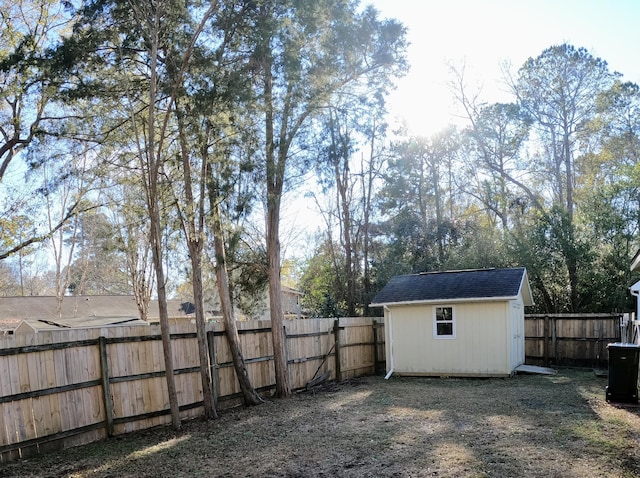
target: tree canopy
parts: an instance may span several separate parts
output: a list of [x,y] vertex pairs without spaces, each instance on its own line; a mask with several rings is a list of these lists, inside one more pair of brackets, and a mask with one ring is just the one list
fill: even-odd
[[[30,274],[40,276],[41,290],[77,293],[119,292],[135,294],[143,317],[151,294],[170,295],[188,283],[195,297],[228,280],[227,292],[216,290],[218,302],[228,294],[230,317],[236,308],[250,317],[267,296],[275,325],[282,317],[281,292],[282,268],[292,250],[283,246],[282,213],[300,188],[312,189],[324,226],[296,256],[303,259],[297,285],[306,295],[307,315],[367,315],[370,298],[395,274],[421,271],[518,265],[528,267],[538,311],[605,311],[633,306],[627,287],[637,278],[627,267],[638,246],[640,179],[640,89],[586,49],[568,44],[553,45],[528,60],[505,78],[511,97],[502,103],[487,103],[469,91],[462,76],[452,72],[452,93],[465,119],[428,137],[391,127],[385,104],[396,79],[407,70],[405,27],[354,0],[173,2],[108,0],[63,3],[37,0],[3,3],[0,61],[0,226],[0,294],[18,294]],[[55,272],[26,267],[39,254],[57,257]]]

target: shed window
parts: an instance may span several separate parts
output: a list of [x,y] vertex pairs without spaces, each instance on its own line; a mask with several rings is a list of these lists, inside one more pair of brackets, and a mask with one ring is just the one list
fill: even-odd
[[434,307],[434,336],[437,338],[455,338],[455,322],[454,318],[453,307]]

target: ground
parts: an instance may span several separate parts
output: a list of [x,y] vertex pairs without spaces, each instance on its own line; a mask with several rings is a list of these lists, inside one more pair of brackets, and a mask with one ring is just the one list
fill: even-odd
[[613,406],[605,401],[606,378],[597,378],[592,371],[566,369],[554,376],[521,375],[508,379],[403,378],[367,377],[298,394],[290,400],[273,400],[257,407],[223,412],[218,420],[186,422],[178,434],[165,427],[123,436],[98,443],[8,464],[0,464],[0,477],[137,477],[432,477],[640,477],[640,408]]

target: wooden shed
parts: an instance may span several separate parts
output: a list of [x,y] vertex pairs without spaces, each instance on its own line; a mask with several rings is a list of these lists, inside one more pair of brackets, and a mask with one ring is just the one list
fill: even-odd
[[387,379],[392,374],[438,376],[509,376],[525,361],[524,307],[534,305],[526,269],[520,268],[488,269],[434,272],[395,276],[374,298],[370,306],[383,306],[384,312]]

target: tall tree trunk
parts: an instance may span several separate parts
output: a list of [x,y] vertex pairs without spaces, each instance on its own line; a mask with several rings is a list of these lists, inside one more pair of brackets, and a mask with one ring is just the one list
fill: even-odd
[[435,150],[430,153],[431,157],[430,165],[432,185],[434,196],[434,201],[436,217],[436,232],[438,251],[438,259],[440,268],[442,268],[444,264],[444,240],[445,242],[443,227],[443,219],[440,189],[439,183],[440,177],[437,164],[440,158],[438,158]]
[[161,14],[158,6],[153,16],[153,24],[151,50],[148,132],[148,141],[146,150],[147,158],[147,168],[143,167],[143,171],[148,171],[147,186],[147,202],[149,211],[152,247],[152,252],[156,274],[159,316],[169,402],[173,429],[178,431],[181,427],[181,421],[175,381],[167,305],[166,286],[162,253],[161,218],[159,206],[158,181],[160,162],[161,141],[158,141],[158,158],[155,153],[156,144],[155,115],[155,108],[157,96],[157,67],[159,35],[159,29]]
[[343,181],[337,180],[337,186],[339,190],[342,213],[342,228],[345,256],[345,270],[347,282],[347,314],[353,318],[356,314],[356,273],[354,265],[355,248],[351,232],[352,222],[346,190],[347,188],[348,178]]
[[[148,260],[148,252],[150,246],[147,235],[144,251],[141,259],[136,245],[128,244],[126,248],[126,260],[132,285],[134,295],[141,320],[148,321],[148,313],[152,290],[151,285],[148,280],[147,272]],[[131,241],[131,233],[127,241]]]
[[172,351],[171,347],[170,328],[168,317],[166,285],[162,255],[160,223],[160,218],[159,209],[156,201],[152,205],[150,213],[150,219],[152,234],[152,249],[154,265],[156,272],[157,290],[159,314],[159,318],[163,348],[163,354],[165,366],[165,373],[170,407],[172,426],[175,431],[181,429],[181,421],[175,383]]
[[347,308],[347,316],[356,316],[356,285],[354,265],[354,245],[352,239],[352,222],[348,190],[350,186],[349,162],[349,151],[345,144],[347,140],[342,135],[331,111],[330,116],[330,122],[331,146],[330,159],[333,164],[336,187],[336,212],[339,219],[340,231],[340,237],[345,255],[344,272],[347,284],[346,296]]
[[374,167],[376,129],[375,126],[372,130],[370,143],[369,164],[365,169],[364,158],[361,165],[363,188],[362,186],[364,204],[363,213],[363,289],[364,295],[363,314],[366,318],[370,315],[369,302],[371,298],[371,275],[369,263],[370,227],[371,204],[374,176]]
[[573,194],[573,165],[570,140],[570,134],[565,128],[565,132],[563,136],[563,153],[566,181],[566,205],[569,221],[573,225],[573,213],[574,209]]
[[[267,240],[268,262],[269,290],[270,316],[271,320],[276,384],[276,396],[280,398],[286,398],[291,396],[291,392],[286,352],[286,340],[283,322],[280,262],[279,219],[279,206],[270,206],[267,212]],[[277,200],[272,197],[269,203]]]
[[288,117],[288,109],[285,105],[278,144],[276,147],[274,128],[274,102],[273,95],[272,56],[267,52],[264,59],[264,86],[266,150],[267,200],[267,212],[266,235],[268,262],[269,292],[270,313],[274,354],[274,362],[276,385],[276,396],[280,398],[287,398],[291,396],[291,391],[286,352],[286,339],[283,327],[283,319],[280,264],[281,260],[281,252],[279,236],[280,206],[283,188],[286,159],[288,151],[286,132]]
[[209,179],[208,188],[210,207],[210,212],[212,220],[212,231],[214,239],[214,248],[216,259],[215,267],[217,287],[220,299],[222,312],[225,323],[226,334],[234,367],[245,405],[249,406],[263,403],[262,399],[252,386],[243,357],[229,288],[228,273],[226,266],[226,253],[220,209],[218,191],[213,181],[213,174],[211,165],[207,164],[207,171]]
[[224,318],[227,338],[237,379],[239,384],[245,405],[250,406],[261,404],[264,401],[252,386],[242,353],[237,327],[229,291],[228,276],[224,255],[224,243],[220,236],[216,235],[214,239],[214,247],[216,251],[216,275],[217,285],[221,303],[222,313]]
[[217,412],[215,408],[211,384],[211,378],[209,374],[209,359],[205,326],[205,314],[202,275],[202,249],[199,244],[192,241],[188,241],[189,250],[191,258],[192,274],[192,286],[194,297],[194,301],[196,321],[196,330],[200,367],[200,375],[203,392],[204,414],[205,419],[217,418]]
[[187,206],[179,209],[183,228],[189,252],[192,270],[192,286],[195,310],[196,331],[200,366],[200,373],[203,393],[204,413],[205,419],[217,418],[211,385],[211,378],[209,374],[209,355],[207,343],[205,326],[206,316],[204,305],[204,300],[202,274],[202,254],[204,239],[204,212],[206,165],[206,158],[202,158],[199,178],[194,181],[200,183],[199,196],[196,201],[193,190],[194,179],[192,173],[189,150],[185,133],[184,117],[176,99],[175,112],[178,122],[178,131],[180,148],[184,179],[184,192]]
[[565,124],[563,127],[564,132],[562,146],[566,180],[566,199],[567,229],[568,235],[565,254],[565,260],[569,278],[570,292],[570,300],[571,312],[579,309],[579,303],[578,284],[579,280],[578,275],[578,259],[576,251],[576,241],[574,231],[573,170],[573,166],[569,126]]

